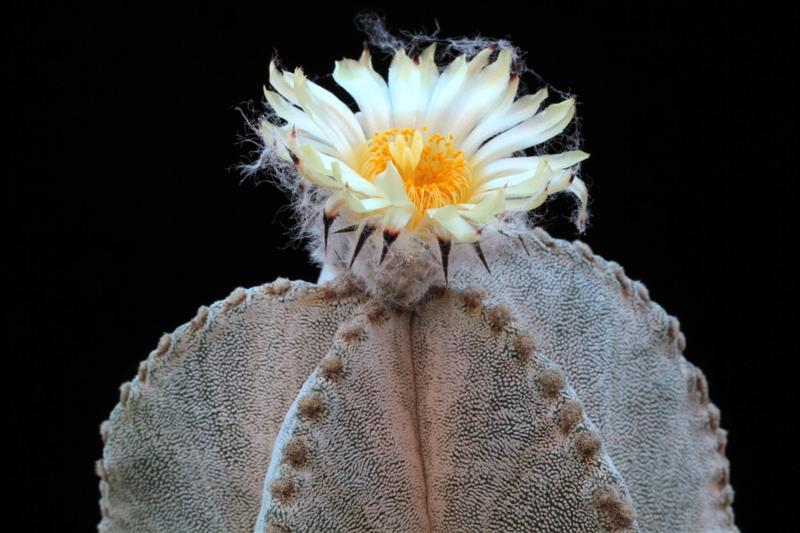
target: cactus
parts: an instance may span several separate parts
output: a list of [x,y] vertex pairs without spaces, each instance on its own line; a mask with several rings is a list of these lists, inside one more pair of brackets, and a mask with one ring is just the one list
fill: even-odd
[[[491,192],[483,197],[501,210],[457,213],[396,201],[389,174],[405,172],[399,155],[374,180],[388,201],[375,213],[359,209],[369,198],[315,172],[326,161],[301,148],[297,129],[278,130],[262,125],[266,160],[277,154],[293,164],[302,177],[333,193],[321,196],[304,183],[295,199],[322,273],[318,284],[281,278],[259,287],[235,289],[226,300],[199,309],[195,318],[163,337],[132,380],[120,387],[120,401],[100,430],[105,446],[97,467],[100,483],[101,531],[211,531],[272,533],[295,531],[736,531],[720,410],[710,402],[705,375],[684,358],[685,341],[677,321],[651,300],[645,286],[628,278],[619,264],[597,257],[585,243],[558,240],[510,215],[515,201]],[[578,222],[585,222],[585,189],[576,178],[559,174],[558,156],[552,157],[537,199],[567,188],[582,201]],[[290,87],[279,72],[272,85],[292,96],[306,82],[296,74]],[[415,132],[397,142],[401,149],[420,138]],[[274,170],[288,173],[283,163],[270,159]],[[424,69],[432,54],[410,67]],[[584,156],[560,154],[574,164]],[[290,130],[286,145],[275,141]]]

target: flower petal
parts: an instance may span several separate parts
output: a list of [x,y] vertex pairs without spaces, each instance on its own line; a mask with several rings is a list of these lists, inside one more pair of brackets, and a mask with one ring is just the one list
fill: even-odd
[[515,198],[531,196],[538,193],[547,187],[549,180],[552,175],[552,169],[544,162],[540,162],[534,170],[493,179],[481,186],[481,191],[490,191],[502,187],[506,189],[506,196],[510,198]]
[[538,207],[544,203],[548,196],[548,191],[545,189],[535,195],[528,198],[506,200],[506,209],[509,211],[529,211]]
[[588,192],[585,184],[581,179],[576,177],[573,180],[567,190],[577,197],[580,205],[578,213],[577,221],[578,230],[582,232],[585,230],[587,215]]
[[275,60],[274,59],[270,62],[269,71],[269,79],[270,83],[276,90],[281,95],[295,105],[299,105],[299,102],[293,88],[287,80],[283,72],[278,68]]
[[532,117],[538,111],[542,101],[547,97],[547,90],[543,89],[534,94],[523,96],[508,108],[502,109],[486,117],[478,124],[461,144],[460,148],[466,157],[470,157],[488,139]]
[[306,168],[320,176],[327,176],[334,179],[338,184],[338,188],[345,188],[370,197],[379,197],[380,193],[374,184],[360,175],[342,161],[336,158],[319,152],[307,144],[302,144],[299,149],[299,157]]
[[475,174],[476,179],[483,182],[500,177],[523,172],[533,172],[544,158],[540,156],[529,156],[525,157],[512,157],[496,160],[477,170]]
[[276,154],[282,159],[286,161],[292,161],[292,157],[286,148],[284,143],[280,140],[277,134],[278,127],[268,121],[264,120],[260,122],[260,132],[265,147],[269,147],[274,149]]
[[466,136],[486,114],[500,103],[505,90],[511,82],[510,71],[512,56],[511,49],[507,48],[500,51],[495,61],[473,77],[459,98],[453,101],[448,114],[449,132],[453,134],[456,142],[460,143]]
[[569,99],[562,102],[548,106],[545,110],[535,115],[526,121],[492,139],[482,146],[470,161],[473,167],[480,167],[500,158],[543,142],[562,132],[574,115],[575,111],[574,99]]
[[562,170],[557,172],[550,177],[547,188],[550,195],[564,190],[571,184],[572,173],[568,170]]
[[429,102],[440,75],[438,67],[435,61],[436,44],[434,42],[422,52],[419,57],[420,83],[420,90],[416,108],[416,118],[415,125],[418,129],[424,126],[423,122],[425,117]]
[[414,207],[413,203],[409,198],[402,178],[395,168],[394,164],[390,160],[385,170],[374,178],[373,183],[382,196],[390,202],[394,206]]
[[479,235],[476,229],[463,218],[455,205],[451,204],[443,207],[428,209],[425,213],[443,228],[458,241],[465,242],[473,242],[478,239]]
[[264,94],[269,104],[278,116],[289,124],[318,138],[323,138],[324,134],[309,116],[305,114],[302,110],[294,106],[277,92],[271,91],[264,88]]
[[[358,162],[358,157],[366,142],[363,131],[353,115],[345,105],[345,111],[342,111],[322,98],[312,89],[310,84],[300,69],[296,69],[293,80],[293,88],[300,105],[308,116],[310,116],[315,123],[324,134],[326,139],[336,148],[342,159],[352,166],[356,166]],[[340,105],[344,105],[337,99]]]
[[384,230],[399,231],[405,227],[411,219],[415,211],[412,209],[400,207],[390,207],[385,210],[383,218],[383,224]]
[[543,156],[551,168],[558,170],[568,168],[588,158],[590,154],[579,150],[575,150],[556,154]]
[[505,189],[502,188],[489,194],[476,205],[468,210],[461,210],[461,215],[465,218],[477,224],[485,224],[493,217],[497,214],[505,210]]
[[432,93],[424,119],[420,125],[426,126],[432,131],[450,131],[446,121],[449,114],[462,91],[468,88],[468,80],[475,76],[486,64],[493,50],[491,47],[483,50],[467,63],[466,56],[460,56],[451,62],[438,79]]
[[588,158],[590,154],[577,150],[557,154],[537,156],[519,157],[512,157],[495,160],[477,171],[475,177],[477,182],[486,182],[501,177],[522,172],[533,171],[540,162],[545,162],[554,170],[558,170],[570,167]]
[[408,57],[402,48],[396,52],[389,69],[388,84],[392,107],[392,125],[397,128],[413,128],[415,124],[420,90],[420,70],[413,60]]
[[389,207],[389,202],[382,198],[369,198],[359,199],[353,194],[345,190],[342,194],[346,204],[350,210],[358,214],[367,214]]
[[298,88],[294,85],[299,73],[305,88],[307,88],[314,97],[325,104],[336,118],[340,120],[345,129],[353,138],[357,142],[364,142],[366,139],[363,131],[350,108],[335,95],[331,92],[310,80],[303,74],[302,69],[295,69],[295,73],[284,72],[284,77],[297,94]]
[[333,74],[334,80],[352,96],[361,111],[367,136],[389,129],[391,122],[391,103],[388,86],[384,78],[374,71],[370,54],[366,48],[358,62],[347,58],[336,62]]

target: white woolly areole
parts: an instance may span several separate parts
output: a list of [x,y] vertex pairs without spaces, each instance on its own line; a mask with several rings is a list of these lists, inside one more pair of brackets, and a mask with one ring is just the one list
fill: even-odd
[[394,307],[410,308],[420,301],[432,285],[444,285],[444,280],[438,250],[433,243],[426,243],[412,233],[401,233],[387,254],[382,264],[378,265],[383,245],[380,234],[374,234],[365,243],[357,259],[349,269],[348,266],[356,240],[356,236],[342,237],[332,236],[329,244],[335,257],[342,256],[346,261],[325,261],[319,282],[325,281],[325,276],[335,277],[349,271],[363,281],[365,290],[377,298]]

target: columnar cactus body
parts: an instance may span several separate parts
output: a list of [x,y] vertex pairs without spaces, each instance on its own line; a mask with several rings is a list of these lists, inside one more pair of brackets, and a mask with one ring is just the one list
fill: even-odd
[[414,306],[398,307],[360,290],[358,282],[343,272],[325,286],[283,280],[234,294],[167,336],[130,384],[123,386],[121,401],[102,430],[107,443],[98,470],[101,477],[101,531],[696,531],[734,531],[723,429],[719,429],[719,411],[709,402],[705,377],[681,356],[685,343],[677,322],[652,302],[643,285],[629,280],[619,266],[595,256],[585,244],[557,241],[538,229],[513,239],[495,233],[481,240],[492,274],[487,274],[469,246],[454,248],[450,287],[436,287]]

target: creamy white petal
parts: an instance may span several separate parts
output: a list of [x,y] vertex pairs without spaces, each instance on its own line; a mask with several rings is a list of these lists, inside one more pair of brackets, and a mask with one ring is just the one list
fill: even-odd
[[589,157],[588,153],[579,150],[575,150],[556,154],[543,156],[551,168],[558,170],[571,167]]
[[402,178],[396,169],[393,163],[389,162],[384,172],[375,177],[373,183],[383,197],[387,199],[392,205],[397,206],[414,207],[413,203],[409,198]]
[[575,112],[574,99],[569,99],[559,103],[551,105],[528,120],[501,134],[484,144],[473,157],[470,162],[475,167],[485,165],[497,159],[501,158],[543,142],[551,138],[561,132],[571,120]]
[[391,103],[388,86],[384,78],[374,71],[369,53],[366,49],[359,61],[344,59],[337,62],[333,74],[334,80],[352,96],[363,115],[363,124],[368,138],[374,133],[386,130],[391,127]]
[[445,121],[453,107],[455,101],[460,95],[461,91],[468,87],[468,81],[478,74],[488,61],[493,49],[487,48],[475,56],[469,63],[464,56],[460,56],[451,62],[439,78],[433,90],[422,125],[427,126],[431,131],[450,132]]
[[538,165],[544,158],[540,156],[527,156],[525,157],[512,157],[495,160],[478,170],[475,177],[481,181],[487,181],[495,178],[528,171],[535,171]]
[[429,102],[439,77],[439,70],[434,58],[435,58],[436,45],[434,42],[421,53],[419,58],[420,86],[419,96],[416,107],[416,117],[415,126],[418,128],[425,126],[424,121]]
[[302,176],[310,181],[319,187],[334,190],[341,189],[341,183],[331,177],[321,173],[317,172],[312,169],[306,167],[301,164],[299,170]]
[[367,133],[371,131],[371,125],[367,124],[365,116],[363,112],[360,111],[355,113],[355,116],[359,124],[362,128],[365,133]]
[[274,148],[276,154],[282,159],[288,161],[292,161],[291,156],[286,148],[284,143],[277,138],[276,131],[277,127],[269,122],[265,120],[260,123],[260,130],[264,145],[264,146]]
[[320,153],[338,155],[336,149],[326,143],[308,135],[301,135],[294,130],[290,124],[283,126],[277,126],[273,125],[273,134],[275,138],[287,151],[287,157],[292,161],[291,153],[298,157],[300,153],[300,146],[306,144],[310,146]]
[[[307,135],[297,131],[294,144],[292,141],[292,132],[289,126],[284,126],[281,130],[281,137],[284,141],[285,146],[292,150],[296,149],[299,145],[308,145],[315,149],[317,152],[333,157],[338,157],[339,155],[338,151],[333,147],[326,143],[312,136]],[[292,144],[296,145],[292,149]]]
[[301,130],[297,130],[291,125],[287,124],[276,128],[275,132],[276,136],[290,152],[298,156],[300,152],[300,146],[305,144],[310,146],[320,153],[335,157],[339,157],[338,151],[326,142],[311,135]]
[[422,124],[428,127],[433,131],[437,131],[439,119],[447,110],[448,105],[461,88],[467,76],[468,70],[467,59],[463,56],[459,56],[448,65],[439,77],[435,86],[434,86]]
[[297,94],[298,89],[295,85],[295,81],[299,73],[305,86],[315,98],[326,104],[329,110],[335,117],[341,121],[346,131],[350,134],[355,141],[364,142],[366,139],[363,131],[350,108],[335,95],[331,92],[310,80],[304,75],[301,68],[297,68],[293,73],[284,72],[284,77]]
[[[519,84],[519,76],[512,75],[502,94],[497,100],[495,104],[484,116],[476,126],[466,137],[464,141],[460,143],[460,148],[467,157],[471,156],[478,147],[482,141],[478,142],[476,146],[469,150],[469,145],[476,142],[468,139],[481,135],[481,131],[476,132],[476,130],[484,130],[483,125],[505,114],[512,106],[516,97]],[[467,150],[463,149],[466,145]]]
[[571,184],[572,173],[568,170],[562,170],[557,172],[550,177],[547,188],[550,195],[564,190]]
[[291,147],[295,152],[299,160],[298,169],[302,175],[320,187],[335,190],[341,190],[343,187],[341,180],[334,176],[332,171],[324,166],[321,160],[320,154],[312,147],[304,143],[303,145]]
[[350,168],[345,162],[333,157],[323,154],[306,144],[300,146],[299,151],[299,156],[304,165],[317,174],[331,177],[339,184],[338,188],[344,187],[364,195],[372,197],[380,196],[380,193],[375,185]]
[[361,194],[372,197],[380,196],[380,193],[375,184],[364,178],[358,173],[342,161],[324,154],[319,154],[319,156],[324,168],[329,169],[333,176],[341,182],[346,187]]
[[484,69],[470,80],[469,87],[452,104],[448,114],[449,132],[453,134],[456,142],[460,143],[488,112],[500,104],[505,90],[511,82],[510,71],[512,57],[511,50],[507,48],[500,51],[495,61]]
[[551,170],[541,159],[524,167],[521,171],[513,173],[504,174],[487,180],[479,186],[477,190],[481,192],[509,186],[514,186],[537,177],[545,184],[549,178]]
[[310,117],[300,109],[293,105],[278,93],[265,88],[264,93],[269,104],[278,116],[297,129],[305,131],[319,139],[324,136],[322,132]]
[[543,89],[532,95],[526,95],[515,102],[508,108],[500,110],[484,118],[469,134],[460,147],[465,157],[469,158],[486,141],[493,136],[506,130],[532,117],[538,111],[542,101],[547,97],[547,90]]
[[420,71],[417,64],[401,49],[396,52],[389,69],[388,84],[392,107],[392,126],[398,128],[413,128],[416,122],[417,108],[420,92]]
[[473,77],[479,73],[488,63],[491,55],[496,49],[496,47],[491,46],[482,50],[469,61],[468,68],[468,76]]
[[588,191],[585,184],[581,179],[576,177],[573,180],[567,190],[578,198],[580,205],[577,220],[577,224],[579,231],[584,232],[587,216]]
[[500,159],[494,161],[481,168],[475,175],[478,182],[485,182],[508,175],[532,170],[542,161],[547,162],[552,169],[557,170],[570,167],[588,158],[589,154],[579,150],[575,150],[557,154],[551,154],[539,156],[516,157],[512,157]]
[[428,209],[425,213],[443,228],[458,241],[465,242],[473,242],[478,239],[479,234],[475,228],[462,217],[456,206],[451,204],[440,208]]
[[517,198],[525,196],[530,196],[538,193],[546,188],[552,175],[552,171],[546,164],[541,163],[533,173],[525,172],[495,179],[488,182],[480,189],[490,191],[501,187],[505,188],[507,197],[512,197]]
[[520,199],[514,199],[506,200],[506,209],[509,211],[529,211],[538,207],[544,203],[548,196],[548,192],[544,190],[531,197]]
[[354,195],[346,192],[343,193],[343,197],[349,209],[358,214],[370,214],[375,211],[386,208],[390,205],[388,201],[382,198],[371,198],[359,199]]
[[350,111],[346,110],[350,118],[344,117],[337,110],[312,92],[311,86],[301,70],[297,69],[294,75],[293,88],[300,104],[306,114],[312,118],[315,123],[330,141],[330,144],[338,150],[342,159],[349,165],[358,166],[358,157],[365,146],[366,141],[363,135],[363,131]]
[[478,224],[484,224],[497,214],[505,210],[505,190],[502,188],[489,194],[473,207],[465,210],[461,210],[461,215],[465,218],[470,220]]
[[393,207],[385,208],[383,219],[383,228],[394,231],[400,231],[406,226],[414,214],[416,210],[402,207]]
[[275,60],[271,60],[269,68],[269,79],[270,83],[276,90],[281,95],[292,103],[298,105],[298,100],[293,88],[290,83],[286,78],[284,73],[277,67]]

